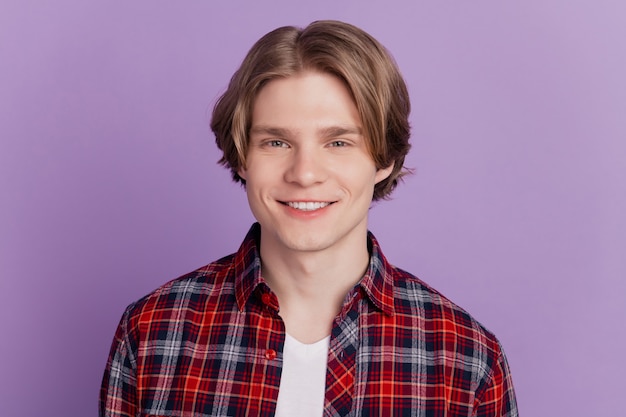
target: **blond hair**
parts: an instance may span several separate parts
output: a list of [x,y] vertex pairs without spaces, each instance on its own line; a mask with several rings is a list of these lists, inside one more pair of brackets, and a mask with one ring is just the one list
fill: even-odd
[[233,180],[246,183],[237,173],[240,168],[245,166],[249,132],[254,101],[261,88],[272,79],[290,76],[306,70],[312,70],[330,73],[342,79],[352,95],[362,123],[369,151],[378,169],[394,166],[390,176],[375,186],[373,200],[386,198],[396,186],[400,178],[409,171],[404,167],[404,159],[410,147],[409,141],[410,131],[408,119],[410,103],[406,85],[392,57],[380,43],[364,31],[352,25],[337,21],[317,21],[302,29],[291,26],[282,27],[269,32],[255,43],[232,78],[226,91],[218,100],[213,110],[211,128],[215,135],[217,145],[223,153],[219,163],[231,169]]

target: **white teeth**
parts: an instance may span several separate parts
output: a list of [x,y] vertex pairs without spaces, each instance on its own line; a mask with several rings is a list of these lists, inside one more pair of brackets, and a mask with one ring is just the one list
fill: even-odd
[[287,202],[288,205],[293,208],[300,210],[306,211],[310,211],[320,209],[325,207],[329,205],[331,203],[327,202]]

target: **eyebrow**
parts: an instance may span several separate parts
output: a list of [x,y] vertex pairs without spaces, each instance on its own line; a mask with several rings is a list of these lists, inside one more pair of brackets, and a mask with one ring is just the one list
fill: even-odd
[[[362,135],[362,128],[359,126],[330,126],[318,130],[322,137],[331,138],[347,135]],[[265,134],[278,137],[289,137],[294,135],[294,131],[290,129],[270,126],[262,125],[251,127],[250,134]]]
[[346,126],[333,126],[321,129],[321,133],[323,137],[331,138],[343,136],[348,135],[362,135],[362,129],[357,126],[350,127]]
[[272,136],[281,137],[286,137],[291,136],[292,132],[290,129],[269,126],[263,125],[258,125],[260,126],[255,126],[250,129],[250,134],[264,134]]

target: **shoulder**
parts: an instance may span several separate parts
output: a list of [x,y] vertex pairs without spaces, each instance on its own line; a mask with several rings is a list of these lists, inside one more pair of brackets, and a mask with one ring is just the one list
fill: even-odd
[[484,410],[507,409],[511,410],[507,415],[516,415],[516,405],[509,367],[503,348],[496,336],[465,310],[415,276],[393,266],[396,321],[412,328],[412,334],[421,353],[430,363],[435,373],[440,375],[446,386],[453,387],[459,395],[465,395],[468,388],[475,394],[475,402],[480,408],[475,415],[483,415]]
[[191,272],[185,274],[162,285],[150,293],[128,306],[125,312],[125,317],[131,327],[143,323],[157,321],[161,319],[167,320],[174,316],[180,317],[188,312],[200,312],[206,309],[225,295],[232,295],[234,299],[234,254],[231,254]]
[[396,313],[401,315],[416,316],[420,322],[420,327],[426,331],[433,343],[438,343],[445,340],[456,341],[457,348],[470,349],[478,349],[495,358],[501,354],[501,346],[495,335],[464,309],[453,302],[437,290],[414,275],[397,267],[392,267],[394,279],[394,293]]

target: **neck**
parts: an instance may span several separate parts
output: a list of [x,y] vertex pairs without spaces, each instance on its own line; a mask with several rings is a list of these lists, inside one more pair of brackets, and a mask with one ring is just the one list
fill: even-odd
[[281,316],[285,322],[288,332],[297,339],[307,343],[317,341],[329,334],[333,320],[340,311],[345,296],[364,274],[369,264],[369,255],[367,247],[367,232],[366,227],[363,233],[357,234],[344,242],[340,242],[328,250],[308,251],[287,250],[283,247],[277,248],[274,241],[270,238],[265,239],[262,231],[260,249],[263,277],[278,297]]

